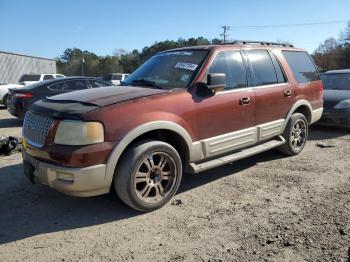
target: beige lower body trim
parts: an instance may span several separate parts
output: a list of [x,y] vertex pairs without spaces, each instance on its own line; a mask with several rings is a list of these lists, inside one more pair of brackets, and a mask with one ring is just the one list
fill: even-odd
[[257,143],[274,137],[279,135],[283,133],[283,128],[285,123],[285,119],[280,119],[275,121],[253,127],[229,133],[206,139],[193,143],[194,152],[196,152],[196,156],[201,158],[197,159],[197,161],[230,152],[249,146],[253,145]]
[[83,197],[94,196],[108,193],[110,189],[110,183],[106,183],[105,177],[106,169],[106,165],[102,164],[83,168],[69,168],[48,164],[44,162],[41,162],[30,156],[24,152],[22,152],[23,159],[31,164],[35,168],[34,175],[34,181],[48,186],[57,190],[58,191],[71,196]]
[[323,112],[323,107],[312,111],[311,121],[310,124],[312,124],[316,122],[321,119]]

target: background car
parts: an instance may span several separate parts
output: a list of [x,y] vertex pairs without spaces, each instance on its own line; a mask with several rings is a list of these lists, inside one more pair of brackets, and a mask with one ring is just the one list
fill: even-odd
[[26,74],[22,75],[17,84],[6,84],[0,85],[0,104],[7,106],[9,99],[9,89],[12,88],[22,88],[28,85],[30,85],[38,82],[52,79],[65,77],[64,75],[60,74]]
[[48,97],[60,94],[84,89],[95,88],[105,86],[111,86],[111,84],[96,78],[80,77],[66,77],[57,79],[49,80],[30,85],[24,88],[16,89],[10,89],[10,96],[8,106],[8,111],[14,116],[19,117],[23,117],[30,106],[35,102],[46,97]]
[[329,71],[320,75],[323,82],[324,90],[324,112],[322,117],[318,124],[323,125],[327,125],[343,127],[350,128],[350,69],[346,69],[342,70],[335,70]]
[[114,85],[120,85],[122,80],[123,81],[126,80],[129,75],[129,74],[116,73],[113,73],[105,75],[104,76],[100,78]]

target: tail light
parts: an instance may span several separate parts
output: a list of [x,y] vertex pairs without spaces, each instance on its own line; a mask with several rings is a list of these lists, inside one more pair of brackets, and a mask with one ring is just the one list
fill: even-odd
[[319,88],[319,94],[322,99],[323,96],[323,83],[324,82],[320,81]]
[[29,93],[16,93],[15,92],[14,97],[19,98],[29,98],[33,97],[33,95]]

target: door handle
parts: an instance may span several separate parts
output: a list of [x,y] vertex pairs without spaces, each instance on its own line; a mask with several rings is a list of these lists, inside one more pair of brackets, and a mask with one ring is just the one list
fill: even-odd
[[284,96],[287,97],[291,97],[292,93],[290,90],[288,90],[284,92]]
[[245,98],[240,98],[239,103],[241,105],[245,105],[250,103],[250,98],[248,97],[243,97]]

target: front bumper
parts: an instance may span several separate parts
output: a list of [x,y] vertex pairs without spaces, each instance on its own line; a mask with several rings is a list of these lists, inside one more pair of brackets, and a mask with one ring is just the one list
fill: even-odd
[[106,164],[100,164],[92,166],[80,168],[70,168],[49,164],[45,162],[42,162],[30,156],[23,149],[22,153],[24,164],[24,172],[31,181],[35,183],[41,183],[57,190],[58,191],[71,196],[83,197],[94,196],[108,193],[110,189],[110,183],[105,179],[106,171]]
[[317,124],[321,125],[342,127],[349,128],[350,128],[350,109],[335,109],[331,110],[326,110],[323,114],[321,119]]

